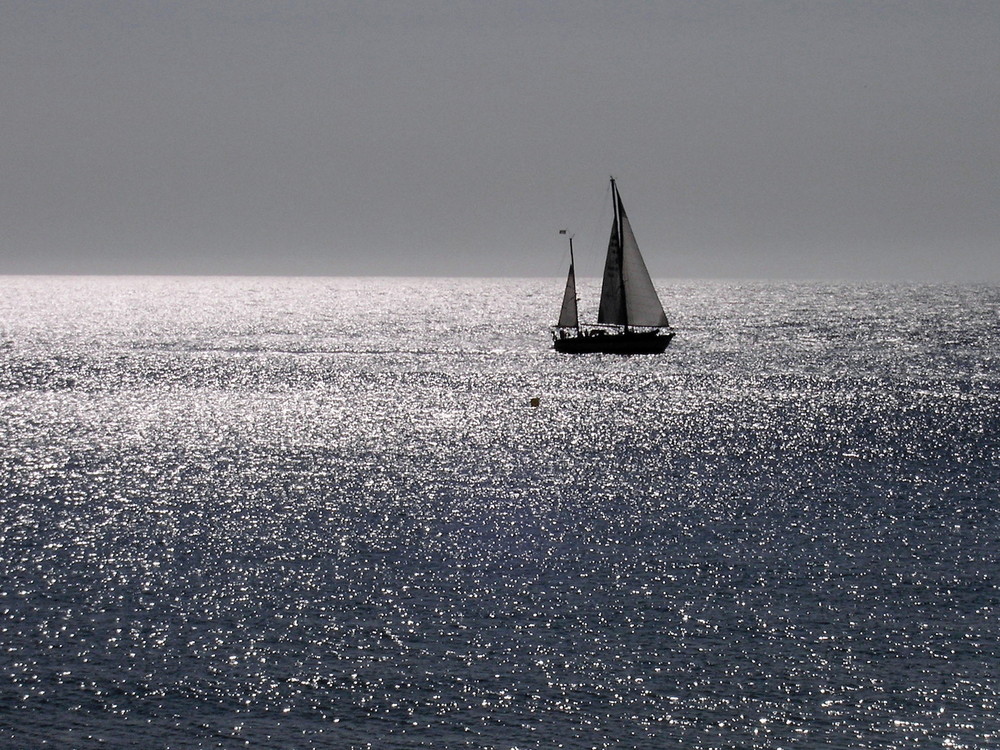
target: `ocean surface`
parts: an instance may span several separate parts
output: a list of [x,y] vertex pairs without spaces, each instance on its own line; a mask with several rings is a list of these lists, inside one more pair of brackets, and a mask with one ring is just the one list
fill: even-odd
[[[663,282],[658,285],[678,336],[662,356],[559,355],[550,350],[547,327],[556,318],[564,280],[144,278],[0,278],[0,746],[78,748],[1000,748],[1000,288],[989,286]],[[598,294],[591,282],[580,285],[584,317]]]

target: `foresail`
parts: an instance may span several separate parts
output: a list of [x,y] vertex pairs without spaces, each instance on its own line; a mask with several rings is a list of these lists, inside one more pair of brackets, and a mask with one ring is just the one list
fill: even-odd
[[624,290],[625,303],[623,306],[628,325],[657,327],[668,326],[668,321],[640,252],[627,216],[621,203],[619,201],[619,211],[622,232],[621,265],[622,286]]
[[561,328],[571,327],[574,328],[579,326],[578,317],[574,264],[571,262],[565,288],[563,300],[559,318],[557,326]]
[[608,325],[625,325],[627,322],[622,280],[622,249],[619,241],[618,222],[616,218],[613,224],[608,249],[604,272],[598,317],[598,323]]

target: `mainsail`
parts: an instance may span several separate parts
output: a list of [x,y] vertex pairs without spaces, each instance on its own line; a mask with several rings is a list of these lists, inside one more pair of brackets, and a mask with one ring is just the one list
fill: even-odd
[[605,266],[598,319],[599,324],[648,327],[664,327],[669,325],[666,316],[638,247],[636,240],[615,183],[612,178],[612,189],[616,212],[611,234]]
[[627,325],[627,313],[622,278],[622,271],[623,267],[619,225],[616,213],[609,242],[604,272],[598,317],[598,324]]

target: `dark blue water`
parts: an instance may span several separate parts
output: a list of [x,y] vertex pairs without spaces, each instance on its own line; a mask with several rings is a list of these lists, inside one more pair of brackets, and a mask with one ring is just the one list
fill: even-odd
[[557,313],[563,281],[172,279],[37,279],[0,277],[0,744],[11,747],[316,748],[790,748],[1000,747],[1000,292],[996,287],[680,283],[660,285],[678,335],[665,356],[566,356],[549,351],[546,329]]

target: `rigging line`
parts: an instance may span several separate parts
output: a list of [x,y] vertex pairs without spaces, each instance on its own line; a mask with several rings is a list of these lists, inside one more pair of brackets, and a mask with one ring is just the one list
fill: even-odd
[[[588,223],[591,228],[583,233],[572,232],[574,240],[574,254],[582,257],[583,278],[594,277],[600,278],[603,273],[603,263],[607,248],[607,228],[611,223],[608,219],[607,209],[611,205],[613,216],[614,212],[613,200],[610,195],[611,191],[610,184],[606,183],[599,211],[587,211],[586,216],[590,217]],[[568,242],[564,247],[560,257],[559,274],[564,274],[567,267],[566,260],[569,254]],[[576,269],[578,280],[581,276],[580,268]],[[596,273],[588,273],[588,269],[596,269]],[[572,231],[566,228],[567,234]]]
[[[565,244],[561,255],[558,267],[558,272],[553,276],[564,276],[568,268],[566,261],[567,257],[572,258],[570,254],[571,242]],[[565,237],[572,239],[577,235],[569,229],[567,228],[558,230],[558,236]]]
[[577,242],[576,253],[581,255],[580,244],[584,245],[585,264],[587,269],[596,269],[596,273],[589,273],[583,275],[587,276],[601,278],[603,274],[603,264],[607,249],[607,231],[611,224],[608,220],[607,211],[608,206],[611,206],[612,217],[614,213],[613,200],[610,195],[611,191],[610,183],[607,183],[604,190],[600,211],[590,212],[592,230],[586,235],[584,243]]
[[[588,211],[585,226],[590,226],[590,230],[582,235],[578,233],[575,238],[574,254],[581,259],[580,266],[575,268],[578,294],[577,294],[581,320],[585,317],[596,321],[600,295],[600,284],[603,277],[609,230],[612,220],[609,216],[609,206],[611,217],[614,213],[610,183],[605,181],[604,191],[597,211]],[[597,280],[597,296],[593,294],[593,279]],[[586,293],[580,296],[581,283]]]

